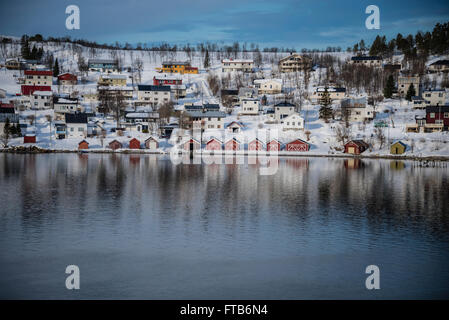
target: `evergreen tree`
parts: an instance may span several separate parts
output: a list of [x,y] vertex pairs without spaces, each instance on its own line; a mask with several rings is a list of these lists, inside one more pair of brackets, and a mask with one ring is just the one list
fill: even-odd
[[57,77],[59,74],[59,66],[58,59],[56,58],[53,68],[53,76]]
[[204,68],[207,69],[210,67],[209,55],[209,51],[207,49],[205,53],[204,64]]
[[394,75],[390,75],[387,80],[386,85],[383,92],[385,98],[391,98],[395,87],[393,76]]
[[414,84],[410,84],[410,85],[406,94],[406,100],[411,101],[411,98],[416,95],[416,91],[413,85]]
[[9,138],[9,136],[11,133],[11,127],[9,118],[7,116],[3,130],[4,135]]
[[23,59],[29,59],[30,54],[30,50],[28,41],[28,37],[27,35],[23,35],[21,39],[21,54]]
[[326,86],[322,96],[320,100],[320,106],[319,115],[321,119],[325,120],[325,122],[329,122],[328,121],[332,116],[332,106],[331,108],[332,101],[329,94],[328,89]]
[[16,125],[16,135],[20,137],[22,136],[21,127],[20,129],[20,125],[18,122]]

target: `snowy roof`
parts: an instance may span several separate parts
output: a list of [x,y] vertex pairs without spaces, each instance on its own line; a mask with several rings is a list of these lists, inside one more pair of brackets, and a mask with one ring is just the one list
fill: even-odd
[[153,78],[157,80],[182,80],[182,78],[178,76],[174,76],[165,75],[161,76],[154,76]]
[[118,86],[99,86],[98,89],[101,90],[112,90],[129,91],[133,91],[132,87]]
[[100,77],[103,79],[125,79],[126,81],[127,77],[126,75],[116,74],[109,74],[105,75],[101,75]]
[[50,91],[34,91],[33,95],[49,96],[53,95],[52,94],[52,92]]
[[283,81],[282,79],[258,79],[254,80],[255,85],[256,83],[261,84],[269,82],[277,82],[282,85]]
[[146,119],[151,118],[158,119],[159,117],[159,113],[157,112],[129,112],[131,113],[127,113],[125,117],[134,119],[137,118],[144,118]]
[[78,104],[78,100],[74,99],[59,98],[54,101],[55,104]]
[[223,59],[222,62],[224,63],[228,63],[232,62],[237,63],[253,63],[253,59]]

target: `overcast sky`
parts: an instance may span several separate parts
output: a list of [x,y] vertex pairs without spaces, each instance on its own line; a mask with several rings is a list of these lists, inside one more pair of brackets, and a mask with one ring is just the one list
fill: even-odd
[[[372,1],[314,0],[172,0],[165,1],[143,0],[83,0],[79,1],[53,0],[10,0],[3,1],[0,12],[0,34],[17,36],[40,33],[45,36],[67,36],[97,41],[101,43],[128,42],[134,44],[139,43],[156,43],[165,42],[181,44],[189,43],[194,44],[203,41],[232,43],[233,41],[258,43],[261,47],[272,46],[302,48],[324,48],[328,46],[340,46],[344,49],[363,38],[369,44],[377,34],[393,37],[399,32],[405,34],[414,33],[419,30],[431,30],[436,23],[449,21],[449,1],[445,0]],[[366,30],[365,25],[365,8],[372,3],[380,8],[381,30]],[[71,4],[79,5],[81,25],[80,30],[66,30],[65,25],[66,16],[65,7]]]

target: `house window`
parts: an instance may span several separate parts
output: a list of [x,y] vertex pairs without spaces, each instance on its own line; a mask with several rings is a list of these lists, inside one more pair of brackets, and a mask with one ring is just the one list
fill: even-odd
[[83,132],[84,130],[85,129],[81,127],[79,128],[78,129],[79,132]]
[[435,118],[435,113],[430,113],[430,118]]
[[449,118],[449,112],[445,112],[444,114],[444,118]]

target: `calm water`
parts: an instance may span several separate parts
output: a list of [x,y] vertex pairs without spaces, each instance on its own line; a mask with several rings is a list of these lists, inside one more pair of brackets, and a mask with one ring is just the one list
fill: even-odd
[[[203,299],[273,299],[332,298],[336,299],[421,298],[449,298],[449,168],[414,168],[411,162],[373,161],[352,162],[347,160],[319,158],[281,159],[275,176],[260,176],[256,165],[175,165],[161,156],[80,154],[24,155],[0,154],[0,298],[86,298]],[[65,288],[65,267],[71,264],[79,265],[81,273],[81,290],[70,291]],[[381,271],[380,290],[367,290],[365,268],[371,264],[379,265]]]

